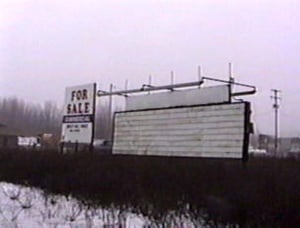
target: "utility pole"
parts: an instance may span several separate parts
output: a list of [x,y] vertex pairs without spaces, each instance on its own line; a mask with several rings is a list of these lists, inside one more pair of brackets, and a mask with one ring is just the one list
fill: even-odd
[[125,90],[128,90],[128,86],[129,82],[127,78],[125,81]]
[[[229,86],[230,94],[234,93],[233,92],[233,87],[234,79],[232,71],[232,64],[233,63],[229,62],[228,67],[229,73],[228,71],[229,75]],[[232,98],[230,95],[230,103]]]
[[[152,85],[152,77],[153,76],[149,75],[148,82],[148,86],[151,87]],[[148,91],[149,96],[150,95],[150,91]]]
[[[107,137],[110,141],[112,138],[112,95],[109,95],[109,105],[108,116],[109,114],[108,119],[108,128]],[[110,84],[109,90],[110,94],[112,93],[113,89],[113,84]]]
[[171,71],[171,85],[175,84],[174,83],[174,71]]
[[275,137],[274,146],[275,152],[275,156],[279,155],[278,154],[278,115],[279,105],[279,101],[281,98],[279,97],[279,93],[282,91],[275,89],[270,90],[272,91],[274,95],[270,97],[275,100],[274,101],[273,107],[275,112],[274,119],[274,128],[275,132],[274,133]]
[[233,83],[234,81],[232,70],[232,64],[230,61],[228,65],[229,75],[229,82]]
[[[202,79],[202,70],[200,64],[198,67],[198,81],[200,82]],[[200,83],[199,85],[199,89],[201,87]]]

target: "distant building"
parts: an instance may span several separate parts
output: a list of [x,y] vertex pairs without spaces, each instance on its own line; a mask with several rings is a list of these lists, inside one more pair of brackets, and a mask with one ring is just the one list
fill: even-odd
[[274,138],[272,136],[263,134],[260,134],[258,137],[258,149],[261,149],[266,150],[268,154],[276,153],[275,152],[275,145]]
[[10,130],[6,127],[6,125],[2,123],[0,123],[0,149],[4,148],[8,148],[13,149],[18,147],[18,139],[17,134],[15,134]]
[[292,143],[293,138],[285,137],[283,138],[279,138],[278,141],[278,156],[285,157],[287,156],[291,149]]
[[291,141],[291,146],[290,153],[300,153],[300,138],[293,138]]
[[28,137],[22,136],[18,136],[18,146],[24,148],[40,148],[41,146],[40,142],[40,138],[38,137],[32,137],[34,136]]
[[[300,154],[300,138],[298,137],[280,137],[282,138],[278,138],[278,150],[276,156],[282,157],[293,156],[299,156]],[[261,149],[266,150],[268,155],[275,156],[275,141],[274,136],[262,134],[261,133],[258,137],[258,148],[256,149]]]
[[50,133],[41,133],[43,134],[39,134],[38,137],[40,138],[41,148],[44,149],[57,149],[59,146],[60,136],[55,135]]

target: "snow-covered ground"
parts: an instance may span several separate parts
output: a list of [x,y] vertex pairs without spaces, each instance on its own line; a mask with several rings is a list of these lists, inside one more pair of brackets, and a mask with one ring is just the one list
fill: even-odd
[[70,197],[43,194],[43,191],[37,189],[6,183],[0,183],[0,227],[10,228],[21,227],[37,228],[44,227],[68,228],[72,227],[76,228],[93,227],[119,227],[120,224],[123,227],[144,227],[146,220],[141,216],[134,214],[121,212],[117,209],[111,208],[106,209],[102,208],[89,208],[76,200]]
[[[101,228],[118,228],[116,227],[128,228],[161,227],[162,224],[158,224],[141,215],[130,212],[121,211],[113,206],[109,208],[93,208],[82,204],[75,199],[70,197],[46,194],[42,191],[34,188],[26,187],[9,183],[0,182],[0,227],[11,228],[36,228],[44,227],[63,228],[90,228],[94,227]],[[187,216],[177,215],[174,213],[170,213],[167,223],[168,227],[193,228],[204,224],[200,221],[196,222]]]

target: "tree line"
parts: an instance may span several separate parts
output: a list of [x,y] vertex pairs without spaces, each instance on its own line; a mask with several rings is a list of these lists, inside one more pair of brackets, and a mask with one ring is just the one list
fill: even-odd
[[[52,101],[46,101],[42,104],[27,102],[19,98],[15,97],[10,97],[6,98],[0,98],[0,124],[2,133],[10,133],[28,136],[36,135],[44,133],[50,133],[59,136],[61,133],[61,127],[63,115],[63,106],[59,106],[56,102]],[[98,101],[96,108],[96,121],[95,136],[98,138],[110,138],[110,133],[112,129],[112,123],[111,125],[112,116],[107,101],[102,102]],[[117,108],[113,108],[114,110]]]

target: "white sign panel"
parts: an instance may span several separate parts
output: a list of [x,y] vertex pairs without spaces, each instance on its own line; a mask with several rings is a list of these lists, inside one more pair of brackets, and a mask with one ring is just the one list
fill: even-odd
[[78,86],[70,87],[66,88],[65,99],[65,104],[63,113],[62,136],[62,141],[66,142],[91,143],[93,135],[95,108],[95,101],[96,83]]
[[230,103],[230,96],[229,85],[222,86],[204,87],[199,88],[180,91],[181,90],[171,92],[157,93],[150,94],[146,95],[130,96],[126,98],[126,111],[133,110],[141,110],[148,109],[161,108],[181,106],[185,106],[209,104],[226,103]]
[[165,109],[116,113],[115,118],[115,126],[113,148],[113,153],[117,154],[178,156],[204,157],[217,158],[243,158],[245,151],[245,146],[247,134],[245,134],[248,119],[247,115],[249,108],[249,103],[230,103],[232,104],[212,105]]

